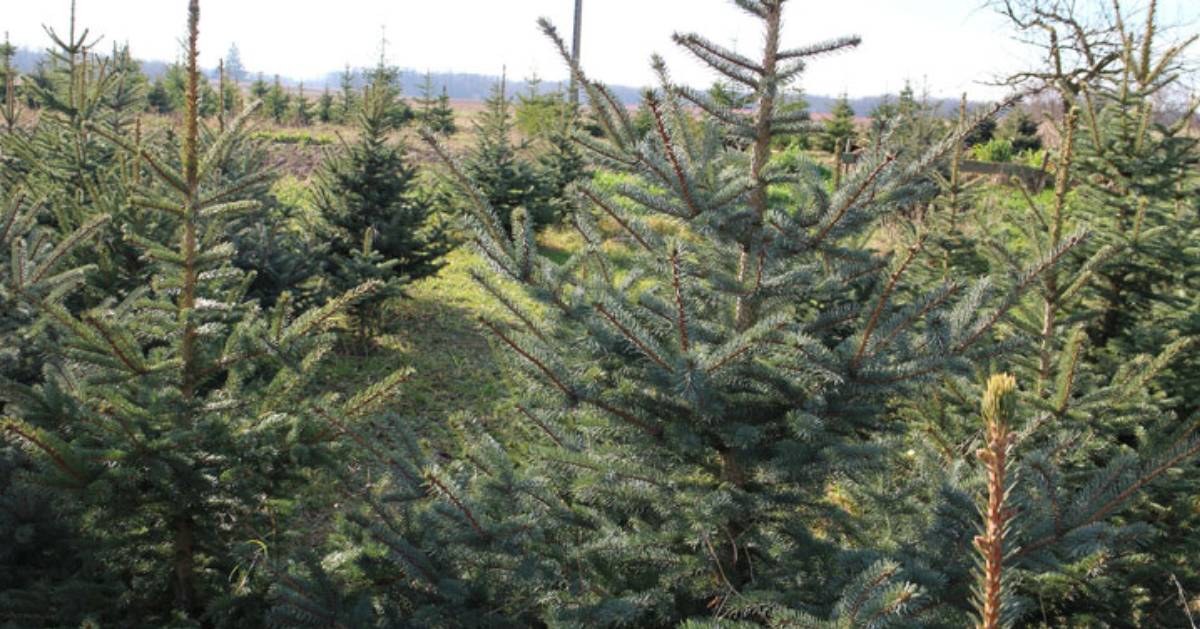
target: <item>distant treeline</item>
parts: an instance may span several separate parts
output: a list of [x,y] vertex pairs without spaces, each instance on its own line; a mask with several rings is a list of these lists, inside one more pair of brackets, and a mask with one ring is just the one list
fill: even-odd
[[[492,86],[500,79],[498,75],[446,72],[429,72],[436,90],[445,86],[451,99],[481,101],[486,99]],[[326,85],[335,90],[339,87],[343,71],[331,71],[321,77],[301,79],[281,76],[282,85],[295,88],[302,82],[310,89],[322,89]],[[44,55],[42,51],[18,47],[14,62],[20,72],[33,72]],[[425,70],[404,68],[401,75],[403,94],[418,95],[425,76]],[[849,105],[861,115],[866,115],[886,99],[884,95],[848,98]],[[814,113],[830,113],[837,101],[838,97],[805,94],[810,111]],[[614,94],[624,102],[633,105],[640,102],[642,88],[624,85],[608,85]],[[165,73],[171,62],[157,60],[139,60],[142,70],[152,81]],[[951,114],[957,111],[958,98],[932,98],[930,104],[943,114]],[[509,83],[511,93],[524,93],[530,89],[527,80],[515,80],[511,77]],[[553,91],[563,87],[562,82],[545,80],[539,83],[539,92]],[[354,68],[355,86],[360,89],[366,83],[365,68]],[[248,72],[245,81],[252,82],[259,73]],[[216,79],[216,68],[204,70],[208,74]],[[274,73],[262,72],[265,79],[270,80]]]

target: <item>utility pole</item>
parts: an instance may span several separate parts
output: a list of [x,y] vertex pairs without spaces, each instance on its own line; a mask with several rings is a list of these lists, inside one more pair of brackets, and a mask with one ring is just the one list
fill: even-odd
[[[573,66],[578,67],[580,60],[581,36],[582,4],[582,0],[575,0],[574,25],[572,54]],[[578,106],[579,102],[579,87],[577,78],[572,70],[570,86],[571,98],[572,105]]]

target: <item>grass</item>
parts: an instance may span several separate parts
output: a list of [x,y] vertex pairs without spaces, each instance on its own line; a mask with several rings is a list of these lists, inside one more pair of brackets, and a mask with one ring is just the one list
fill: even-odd
[[474,252],[461,247],[448,255],[447,264],[438,274],[415,283],[410,290],[408,299],[397,302],[391,328],[396,331],[384,339],[384,343],[396,349],[415,370],[414,378],[405,387],[400,405],[405,414],[445,418],[458,412],[489,414],[496,402],[506,397],[507,385],[493,340],[478,321],[480,317],[503,318],[500,308],[470,277],[470,270],[483,264]]
[[[358,383],[380,379],[400,367],[411,367],[414,371],[391,408],[398,416],[430,426],[437,426],[458,413],[486,419],[510,404],[512,384],[504,369],[505,351],[481,323],[480,319],[511,322],[516,319],[470,277],[472,270],[483,270],[484,261],[468,247],[460,246],[447,255],[445,266],[436,274],[409,285],[407,296],[392,302],[388,331],[365,357],[345,354],[332,361],[323,376],[325,383],[351,395]],[[569,228],[551,228],[539,235],[540,249],[550,259],[561,262],[582,246],[582,238]],[[510,290],[510,296],[536,314],[540,310],[538,305]],[[606,248],[621,249],[621,245],[609,244]]]
[[333,134],[312,132],[300,129],[288,128],[278,128],[276,129],[265,129],[256,131],[251,135],[256,139],[261,139],[276,144],[298,144],[302,146],[312,145],[323,146],[333,144],[336,139]]
[[360,382],[377,380],[401,367],[411,367],[415,373],[402,387],[391,409],[397,416],[421,422],[438,423],[455,414],[489,415],[497,402],[507,397],[507,384],[496,348],[478,320],[480,316],[499,317],[498,306],[470,279],[469,270],[481,264],[475,253],[460,247],[448,255],[446,266],[437,274],[412,283],[407,296],[392,303],[388,333],[379,338],[369,354],[362,356],[344,354],[331,362],[323,378],[329,385],[345,387],[348,395]]

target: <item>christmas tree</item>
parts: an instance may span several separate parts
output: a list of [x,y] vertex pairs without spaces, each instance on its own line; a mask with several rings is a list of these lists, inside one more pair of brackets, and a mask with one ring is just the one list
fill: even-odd
[[371,85],[364,90],[356,116],[357,138],[353,144],[343,144],[337,152],[329,155],[318,174],[314,192],[316,205],[328,230],[328,250],[326,263],[332,294],[337,294],[368,279],[380,280],[389,288],[362,302],[355,308],[356,330],[362,344],[378,333],[387,300],[398,295],[402,284],[435,273],[441,266],[440,259],[448,249],[448,244],[432,206],[415,188],[415,169],[408,163],[405,145],[391,137],[400,123],[396,114],[397,93],[388,74],[377,73]]
[[[310,560],[279,584],[279,620],[360,623],[377,612],[395,623],[434,624],[464,610],[491,609],[498,624],[704,626],[710,617],[813,626],[898,622],[931,612],[937,579],[899,548],[871,543],[865,525],[879,522],[857,517],[830,492],[878,477],[898,453],[887,410],[896,398],[913,397],[941,375],[963,374],[1003,350],[992,338],[1034,283],[1070,247],[1033,259],[1021,272],[1023,282],[1000,291],[957,279],[924,287],[909,278],[920,244],[883,252],[862,245],[880,222],[939,194],[924,177],[960,143],[971,125],[963,125],[922,154],[896,153],[885,146],[864,156],[830,192],[815,165],[785,171],[771,161],[772,140],[809,124],[797,111],[781,112],[783,91],[811,58],[856,45],[853,37],[789,49],[782,42],[783,1],[745,0],[736,4],[762,24],[765,48],[752,60],[698,35],[678,35],[676,41],[723,77],[753,92],[752,107],[732,111],[699,91],[672,83],[662,62],[655,62],[663,85],[643,98],[654,126],[640,137],[624,105],[576,66],[572,68],[605,135],[577,135],[592,165],[620,175],[617,185],[575,184],[572,222],[586,245],[564,261],[541,254],[527,212],[512,211],[511,230],[481,182],[432,142],[469,199],[475,247],[492,268],[476,277],[509,316],[482,322],[509,351],[520,379],[511,421],[493,427],[456,422],[457,441],[398,430],[379,440],[345,431],[390,470],[387,491],[358,513],[361,580],[346,591],[329,591],[332,575]],[[936,617],[962,620],[972,609],[966,600]],[[571,57],[552,27],[545,25],[566,60]],[[697,125],[687,113],[692,106],[705,113]]]
[[28,387],[39,380],[43,369],[62,368],[61,361],[47,361],[57,340],[38,325],[37,311],[26,295],[48,303],[60,303],[63,297],[84,281],[89,268],[68,266],[71,251],[91,244],[109,217],[102,215],[58,241],[55,232],[37,223],[44,210],[32,205],[23,190],[0,188],[0,248],[11,253],[15,264],[0,266],[0,419],[5,429],[0,440],[0,575],[0,623],[13,626],[67,625],[104,604],[115,593],[114,584],[98,577],[86,549],[90,540],[75,510],[59,501],[29,474],[35,465],[9,429],[14,400],[20,399]]
[[6,33],[5,41],[0,47],[0,85],[3,89],[3,102],[0,108],[0,115],[3,119],[5,129],[9,134],[14,131],[19,120],[21,109],[16,87],[17,71],[13,64],[13,59],[16,53],[16,48],[10,44]]
[[446,89],[444,85],[441,93],[435,97],[431,74],[427,71],[421,87],[421,95],[414,100],[418,109],[416,114],[419,124],[424,128],[435,134],[448,136],[454,134],[456,130],[453,111],[450,106]]
[[824,126],[824,132],[821,137],[820,146],[822,150],[832,153],[839,149],[846,150],[848,145],[853,146],[857,132],[854,119],[855,113],[844,93],[837,101]]
[[268,313],[244,296],[251,277],[229,264],[236,252],[225,239],[228,216],[256,211],[258,204],[238,198],[267,175],[259,171],[231,180],[221,175],[246,121],[248,111],[217,137],[202,133],[199,113],[200,79],[197,63],[199,0],[189,3],[186,105],[179,144],[159,150],[129,141],[102,120],[84,125],[96,143],[111,143],[122,157],[143,163],[156,176],[137,183],[132,200],[143,210],[171,215],[176,229],[161,241],[132,232],[124,234],[149,262],[149,282],[126,295],[116,294],[95,307],[74,313],[64,305],[62,289],[37,287],[75,242],[64,240],[54,250],[26,249],[38,266],[29,267],[26,256],[12,259],[6,288],[56,334],[55,365],[37,385],[15,388],[5,407],[4,433],[20,442],[39,467],[41,485],[55,488],[80,511],[96,539],[86,552],[122,585],[110,604],[94,610],[97,621],[125,626],[159,626],[182,623],[240,624],[259,615],[261,577],[247,573],[233,589],[227,578],[253,552],[239,540],[255,539],[284,548],[300,523],[289,519],[297,486],[307,486],[327,440],[316,416],[333,413],[344,420],[364,416],[392,394],[404,371],[344,398],[315,387],[312,380],[332,340],[327,330],[333,317],[376,287],[363,285],[315,310],[296,313],[285,298]]
[[507,78],[502,76],[485,102],[485,111],[474,120],[475,142],[464,159],[464,167],[469,174],[477,191],[486,197],[489,206],[497,213],[502,227],[506,231],[512,228],[511,216],[518,207],[526,207],[535,199],[537,183],[532,165],[518,153],[524,146],[513,141],[514,121],[511,101],[507,91]]
[[64,237],[103,214],[113,218],[94,247],[74,249],[68,262],[76,266],[93,265],[92,280],[68,300],[70,308],[93,306],[113,294],[124,295],[146,282],[146,265],[119,232],[129,232],[152,238],[162,237],[174,228],[174,219],[141,211],[130,203],[134,186],[145,173],[145,165],[100,139],[91,127],[101,124],[139,144],[147,142],[140,123],[140,112],[144,109],[146,82],[126,49],[114,49],[110,57],[96,52],[97,38],[71,20],[64,34],[49,28],[52,46],[43,79],[28,86],[40,112],[36,125],[0,137],[0,150],[7,156],[3,177],[11,186],[18,186],[47,210],[42,220]]
[[[997,563],[992,532],[975,542],[992,558],[978,589],[989,591],[1003,578],[1002,615],[989,603],[982,615],[1010,623],[1040,619],[1048,625],[1091,625],[1130,622],[1167,626],[1178,623],[1180,609],[1149,605],[1170,595],[1171,583],[1156,583],[1158,574],[1174,572],[1190,582],[1194,573],[1170,562],[1171,548],[1195,529],[1190,509],[1180,502],[1193,482],[1176,471],[1193,468],[1198,445],[1178,417],[1179,400],[1170,389],[1170,366],[1178,361],[1192,341],[1165,325],[1161,342],[1121,349],[1119,364],[1105,358],[1113,350],[1093,343],[1089,330],[1100,315],[1094,290],[1105,285],[1102,271],[1126,256],[1122,239],[1107,231],[1112,209],[1094,202],[1078,202],[1087,195],[1089,160],[1093,93],[1113,77],[1137,70],[1120,67],[1136,56],[1102,51],[1127,50],[1138,38],[1124,29],[1119,13],[1112,24],[1065,8],[1047,13],[1045,5],[1006,4],[1009,18],[1039,42],[1048,64],[1020,73],[1017,80],[1054,93],[1066,107],[1053,133],[1061,140],[1048,157],[1054,189],[1041,194],[1018,181],[1013,205],[1000,205],[993,192],[971,194],[978,206],[956,239],[979,253],[1005,287],[1021,282],[1018,259],[1024,250],[1046,255],[1062,251],[1060,263],[1043,274],[1002,335],[1022,349],[1004,361],[1016,376],[1013,407],[1006,422],[1014,436],[998,440],[989,432],[983,465],[992,480],[997,476],[1000,449],[1008,448],[1003,466],[1014,481],[1004,491],[1005,509],[989,512],[988,531],[1005,530],[1003,561]],[[983,387],[977,378],[948,378],[942,388],[904,413],[922,436],[913,442],[914,468],[954,470],[934,482],[923,474],[887,487],[890,492],[922,491],[917,486],[941,486],[937,521],[927,536],[944,542],[944,553],[931,563],[950,567],[973,544],[972,495],[980,494],[979,477],[960,472],[978,442],[978,423],[969,405]],[[950,582],[968,583],[969,565],[943,571]],[[1156,539],[1152,553],[1138,549],[1148,539]],[[968,597],[964,587],[946,598]],[[1000,488],[990,486],[986,492],[994,498]]]
[[329,123],[335,120],[335,115],[334,98],[327,84],[318,102],[317,109],[317,119],[323,123]]
[[280,76],[277,74],[271,87],[264,97],[263,102],[266,112],[276,124],[283,124],[287,117],[290,108],[291,96],[283,87]]
[[299,126],[305,127],[310,125],[313,118],[313,114],[310,108],[311,104],[305,95],[303,82],[301,82],[298,89],[294,111],[294,119]]
[[355,86],[356,75],[349,65],[346,65],[343,72],[340,76],[340,87],[341,97],[339,105],[339,118],[341,122],[347,122],[351,120],[357,103],[357,96]]

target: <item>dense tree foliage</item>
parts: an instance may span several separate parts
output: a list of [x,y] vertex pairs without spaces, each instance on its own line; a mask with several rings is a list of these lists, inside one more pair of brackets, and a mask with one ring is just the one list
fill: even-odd
[[[439,624],[487,610],[500,625],[659,626],[961,626],[975,616],[987,628],[1038,617],[1069,625],[1138,616],[1122,599],[1065,587],[1106,557],[1129,552],[1147,524],[1112,518],[1144,488],[1200,451],[1197,441],[1177,433],[1163,398],[1147,387],[1181,346],[1139,358],[1111,377],[1082,362],[1080,320],[1069,314],[1104,257],[1067,219],[1073,152],[1069,133],[1058,156],[1055,191],[1029,209],[1043,220],[1023,223],[1026,240],[997,243],[988,278],[928,274],[928,214],[971,201],[958,178],[970,118],[924,149],[895,132],[880,133],[830,191],[815,168],[773,169],[771,140],[804,124],[779,108],[782,89],[809,57],[855,45],[853,38],[792,49],[781,42],[782,1],[738,2],[764,25],[762,57],[749,59],[698,35],[678,35],[677,41],[724,77],[752,87],[753,103],[744,109],[670,82],[660,62],[661,88],[645,96],[652,125],[644,134],[606,89],[574,69],[604,130],[604,137],[577,136],[595,168],[621,174],[617,186],[579,183],[571,197],[585,246],[565,261],[542,253],[526,212],[512,211],[510,227],[478,178],[434,144],[470,199],[474,244],[492,269],[475,277],[510,316],[484,322],[510,354],[521,384],[508,423],[454,423],[457,440],[403,429],[367,448],[390,472],[379,493],[352,517],[351,544],[366,550],[347,588],[329,587],[338,577],[310,560],[281,585],[278,623]],[[907,132],[920,116],[910,94],[887,126]],[[1016,372],[983,386],[978,374],[997,362]],[[885,224],[895,231],[884,251],[862,245]],[[1133,443],[1120,436],[1121,426],[1146,426]],[[689,122],[684,103],[706,113],[697,129]],[[1071,603],[1082,594],[1097,613]]]
[[209,77],[197,67],[200,0],[190,0],[183,59],[151,82],[130,52],[70,23],[31,72],[19,73],[7,42],[0,57],[0,627],[816,627],[1189,626],[1200,602],[1197,421],[1200,417],[1200,142],[1194,128],[1199,101],[1184,96],[1195,38],[1162,23],[1157,2],[1095,10],[1069,0],[997,0],[992,6],[1032,51],[1003,103],[945,106],[907,84],[859,120],[844,94],[830,115],[815,121],[799,82],[809,64],[859,45],[855,36],[796,46],[783,27],[806,10],[784,0],[733,0],[763,34],[752,54],[697,33],[677,33],[675,43],[714,74],[711,90],[679,84],[660,57],[636,110],[588,75],[549,21],[540,24],[587,101],[532,80],[515,96],[502,78],[473,120],[428,76],[411,105],[383,51],[373,68],[351,70],[314,100],[262,75],[249,86],[236,45]]
[[421,95],[413,101],[417,107],[416,118],[421,126],[433,133],[441,135],[453,135],[457,130],[454,113],[450,105],[448,94],[444,85],[440,93],[436,95],[430,73],[426,72],[424,81],[421,86]]
[[834,152],[839,146],[844,150],[848,143],[852,145],[857,134],[854,117],[855,113],[844,94],[836,102],[829,118],[825,121],[824,130],[820,140],[820,147],[827,152]]
[[[240,195],[270,174],[257,169],[231,179],[227,166],[245,120],[244,115],[220,136],[200,133],[200,77],[195,60],[200,6],[190,2],[185,110],[181,132],[160,144],[129,141],[123,128],[102,116],[82,122],[77,131],[139,170],[128,200],[141,211],[166,215],[172,228],[152,233],[124,232],[119,239],[139,252],[145,266],[143,283],[125,290],[88,280],[87,286],[106,289],[105,298],[93,307],[70,301],[88,267],[63,268],[71,251],[113,219],[95,197],[77,203],[90,217],[84,225],[57,242],[36,236],[17,196],[4,214],[18,230],[4,239],[14,254],[5,273],[4,302],[15,301],[13,313],[37,315],[36,325],[52,338],[41,379],[5,382],[4,430],[30,457],[29,483],[56,490],[74,519],[62,522],[59,532],[84,531],[86,538],[61,540],[50,551],[72,543],[77,554],[50,570],[79,572],[77,580],[52,583],[26,581],[27,588],[4,597],[21,603],[2,612],[25,626],[77,624],[84,618],[120,626],[215,625],[240,626],[261,618],[263,575],[252,569],[257,552],[251,540],[283,549],[304,530],[290,515],[304,498],[295,491],[315,479],[309,471],[322,460],[326,432],[316,416],[331,412],[347,418],[371,412],[403,375],[402,371],[342,401],[311,381],[329,347],[331,318],[377,287],[366,283],[314,310],[299,312],[284,298],[268,312],[245,294],[253,276],[231,266],[236,250],[225,238],[229,216],[258,211],[258,204]],[[74,598],[70,591],[102,586],[107,603]],[[5,499],[11,497],[11,469],[5,469]],[[45,534],[27,526],[21,536]],[[105,82],[93,96],[103,102]],[[87,49],[81,38],[66,45]],[[230,588],[229,575],[241,575]]]
[[448,244],[432,202],[415,186],[415,168],[408,163],[405,146],[391,137],[402,121],[396,114],[398,95],[390,75],[376,72],[373,82],[361,94],[361,106],[355,117],[357,137],[353,144],[345,144],[328,157],[318,175],[314,189],[315,204],[326,226],[326,281],[334,296],[369,279],[381,282],[385,289],[358,304],[354,310],[360,343],[365,344],[378,333],[386,300],[398,295],[403,283],[421,278],[437,271]]
[[474,125],[475,142],[464,160],[464,167],[471,175],[476,191],[484,196],[499,218],[501,226],[506,230],[511,229],[513,212],[520,208],[528,213],[537,197],[537,182],[533,166],[522,153],[523,146],[515,140],[513,106],[507,87],[506,79],[502,78],[493,88],[485,103],[485,111],[476,118]]

